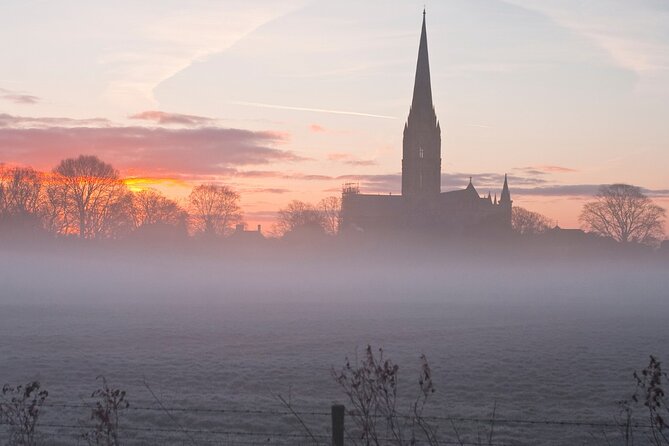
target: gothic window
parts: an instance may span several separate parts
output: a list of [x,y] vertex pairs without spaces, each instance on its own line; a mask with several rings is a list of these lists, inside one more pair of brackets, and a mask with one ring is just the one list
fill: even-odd
[[424,151],[422,147],[419,147],[419,158],[422,159],[424,158]]

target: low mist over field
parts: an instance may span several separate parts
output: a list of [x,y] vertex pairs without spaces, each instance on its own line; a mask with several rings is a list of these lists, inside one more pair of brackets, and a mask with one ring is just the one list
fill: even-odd
[[2,302],[18,304],[74,304],[112,306],[116,304],[153,305],[217,305],[232,303],[296,302],[351,305],[362,303],[382,305],[389,302],[415,303],[444,302],[461,303],[497,301],[533,304],[567,305],[571,304],[630,305],[653,298],[663,301],[668,288],[667,257],[651,251],[631,252],[616,250],[587,254],[561,254],[559,248],[523,249],[506,244],[481,245],[477,248],[463,244],[434,243],[418,245],[400,242],[349,244],[327,241],[305,247],[277,241],[252,246],[242,246],[224,242],[157,247],[153,245],[73,244],[52,243],[42,247],[4,249],[1,254]]
[[[299,246],[278,242],[260,247],[240,247],[229,244],[185,245],[181,247],[57,244],[3,249],[0,257],[2,292],[0,301],[1,377],[12,384],[37,379],[49,392],[50,403],[72,405],[57,411],[46,405],[43,417],[46,424],[68,425],[86,412],[76,405],[100,384],[94,377],[102,375],[127,392],[133,407],[159,407],[147,384],[166,407],[197,410],[173,414],[200,441],[245,438],[212,434],[217,431],[266,432],[275,444],[310,444],[303,438],[286,439],[280,435],[307,435],[291,415],[272,415],[287,411],[276,395],[289,398],[295,411],[327,414],[332,403],[350,404],[330,373],[344,365],[347,358],[361,360],[366,346],[380,347],[400,368],[399,409],[406,413],[416,395],[421,353],[428,357],[436,390],[425,413],[431,416],[489,420],[494,406],[498,419],[594,422],[596,426],[497,424],[495,441],[511,444],[556,444],[551,437],[576,442],[603,434],[617,435],[618,427],[597,427],[596,423],[615,424],[619,411],[616,401],[631,397],[635,387],[631,372],[645,367],[649,355],[668,356],[669,334],[665,328],[669,312],[667,260],[652,252],[595,254],[579,258],[499,245],[478,247],[442,243],[410,248],[408,243]],[[128,444],[144,444],[146,428],[168,429],[162,435],[150,434],[155,441],[175,442],[186,437],[164,412],[129,408],[122,425],[141,431],[126,430],[123,437]],[[473,439],[490,426],[461,419],[456,426],[463,439]],[[49,444],[69,444],[77,433],[65,428],[49,428]],[[329,417],[303,415],[310,428],[328,436]],[[435,421],[446,440],[456,438],[450,420]],[[209,410],[233,410],[225,415]]]

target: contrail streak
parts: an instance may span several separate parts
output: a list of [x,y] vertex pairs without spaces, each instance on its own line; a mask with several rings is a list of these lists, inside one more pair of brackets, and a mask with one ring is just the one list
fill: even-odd
[[388,119],[397,119],[396,117],[381,115],[357,112],[349,111],[333,110],[313,108],[278,105],[252,102],[238,101],[230,101],[227,103],[238,105],[266,108],[277,109],[323,113],[347,115]]

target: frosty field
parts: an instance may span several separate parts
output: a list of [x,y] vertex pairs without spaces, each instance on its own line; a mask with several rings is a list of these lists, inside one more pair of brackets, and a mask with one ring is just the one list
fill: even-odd
[[[520,281],[526,272],[517,265],[490,271],[451,266],[426,270],[419,266],[404,275],[370,267],[363,276],[355,266],[339,264],[332,271],[315,264],[296,281],[291,265],[254,269],[252,262],[228,266],[218,263],[184,272],[168,262],[123,263],[63,261],[57,270],[48,268],[56,259],[28,256],[3,258],[3,296],[0,306],[0,382],[18,384],[37,378],[50,393],[42,423],[62,427],[43,427],[47,444],[76,444],[79,424],[87,424],[86,398],[97,386],[96,376],[105,375],[111,384],[126,390],[132,407],[125,413],[123,426],[139,429],[123,431],[124,444],[236,444],[244,442],[263,444],[311,444],[294,416],[273,413],[287,411],[275,395],[280,394],[299,412],[317,412],[303,419],[318,435],[328,436],[330,404],[347,402],[331,376],[331,370],[361,355],[366,344],[384,348],[385,354],[400,366],[400,392],[407,406],[417,394],[418,356],[425,352],[432,368],[437,391],[429,404],[430,416],[488,419],[496,403],[495,444],[607,444],[603,432],[611,439],[617,431],[611,427],[538,425],[507,422],[503,420],[541,420],[613,423],[618,412],[616,401],[630,397],[635,388],[631,373],[645,366],[651,353],[664,360],[669,357],[667,278],[662,267],[621,274],[595,268],[534,269],[531,281]],[[479,431],[487,436],[488,424],[462,420],[455,423],[463,437],[475,442]],[[190,433],[190,440],[162,410],[146,388],[145,380],[165,407],[179,409],[170,413]],[[39,281],[22,280],[22,269],[45,269]],[[438,420],[443,439],[454,441],[452,423]],[[154,289],[149,285],[167,269],[166,281]],[[93,292],[86,281],[102,283],[98,292]],[[262,282],[250,280],[255,273],[264,277]],[[103,271],[105,282],[95,275]]]

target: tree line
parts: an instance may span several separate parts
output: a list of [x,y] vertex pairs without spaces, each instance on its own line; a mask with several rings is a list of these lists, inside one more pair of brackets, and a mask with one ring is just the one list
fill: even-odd
[[[121,238],[137,232],[184,236],[188,234],[218,237],[229,236],[243,220],[239,193],[228,185],[204,184],[194,187],[183,205],[157,191],[150,189],[134,192],[130,190],[113,166],[92,155],[80,155],[79,157],[64,159],[49,172],[40,172],[28,167],[0,168],[0,225],[4,230],[18,228],[22,231],[41,230],[51,234],[89,239]],[[664,239],[664,219],[667,212],[645,195],[639,187],[623,184],[601,186],[594,200],[585,204],[580,215],[581,227],[589,232],[624,243],[637,243],[656,246]],[[341,198],[331,196],[323,199],[315,205],[295,200],[278,211],[276,223],[270,233],[275,236],[298,234],[335,235],[339,233],[341,218]],[[551,228],[551,221],[543,215],[515,206],[512,213],[512,226],[515,232],[524,235],[541,234]]]
[[[652,246],[658,246],[665,238],[664,225],[666,210],[653,202],[638,186],[624,184],[601,185],[593,200],[584,204],[578,218],[584,230],[602,237],[610,238],[621,243],[634,243]],[[520,207],[514,207],[512,211],[512,226],[514,231],[522,235],[535,235],[544,233],[552,227],[551,220],[539,213],[530,211]]]
[[239,204],[239,194],[227,186],[208,184],[194,187],[184,206],[154,190],[130,191],[116,169],[94,156],[82,155],[76,158],[64,159],[49,172],[40,172],[28,167],[7,168],[0,171],[0,223],[6,228],[20,228],[24,230],[43,230],[56,235],[77,237],[83,239],[120,238],[138,230],[158,230],[181,234],[189,232],[216,235],[227,235],[242,216]]
[[[183,205],[155,190],[149,189],[134,192],[129,189],[114,167],[94,156],[82,155],[75,158],[64,159],[49,172],[41,172],[29,167],[0,168],[0,228],[27,231],[45,231],[50,234],[88,239],[110,239],[122,238],[138,231],[173,236],[197,235],[223,237],[230,235],[243,220],[239,193],[228,185],[206,184],[195,186]],[[280,236],[302,228],[315,229],[321,233],[333,235],[339,231],[340,200],[336,197],[326,197],[315,206],[295,200],[279,212],[272,234]]]

